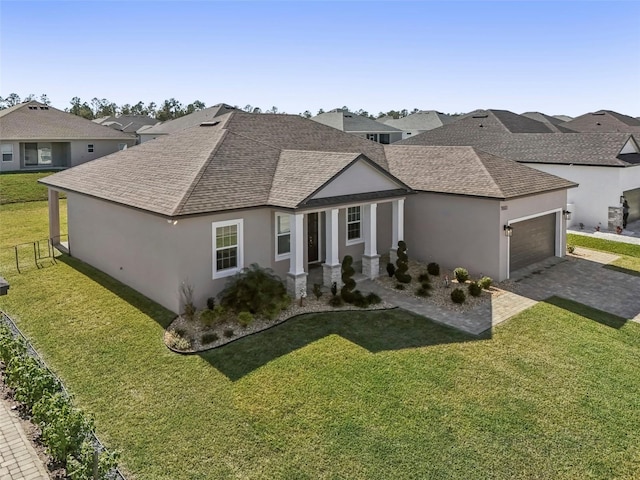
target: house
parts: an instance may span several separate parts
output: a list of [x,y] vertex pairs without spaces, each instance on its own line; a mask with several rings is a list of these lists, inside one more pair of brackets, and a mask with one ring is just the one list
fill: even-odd
[[444,129],[448,132],[461,132],[466,134],[470,131],[474,131],[479,135],[483,135],[489,133],[557,133],[558,130],[543,122],[505,110],[491,109],[485,110],[477,110],[461,116],[454,122],[429,131]]
[[0,146],[2,157],[0,164],[0,171],[37,170],[68,168],[107,155],[135,144],[135,135],[123,133],[35,101],[30,101],[0,111]]
[[608,110],[601,110],[594,112],[585,114],[575,118],[563,124],[563,126],[577,132],[586,133],[629,133],[640,134],[640,120],[632,117]]
[[[309,269],[322,268],[324,285],[341,282],[340,263],[345,255],[352,255],[366,277],[375,278],[380,270],[380,255],[388,253],[393,257],[399,240],[408,239],[411,258],[453,267],[462,265],[500,280],[508,277],[513,269],[546,256],[564,254],[565,231],[562,217],[567,191],[574,183],[465,147],[411,147],[379,144],[295,115],[263,115],[233,111],[199,125],[39,180],[49,188],[50,238],[59,238],[59,191],[67,194],[68,240],[67,251],[176,312],[181,309],[178,288],[186,280],[194,286],[197,306],[223,289],[227,278],[252,263],[271,268],[286,281],[290,293],[298,297],[305,291]],[[526,253],[532,248],[539,250],[537,255]],[[541,248],[532,238],[541,238]]]
[[172,134],[183,130],[187,128],[199,125],[204,122],[213,121],[216,117],[235,110],[235,107],[222,103],[197,111],[190,114],[168,121],[153,125],[146,125],[139,128],[137,133],[141,143],[166,135]]
[[540,122],[544,124],[552,131],[556,133],[573,133],[574,131],[564,125],[567,122],[556,117],[550,116],[540,112],[526,112],[521,114],[523,116]]
[[92,120],[95,123],[109,127],[122,132],[134,134],[142,127],[150,127],[155,125],[161,123],[156,119],[147,115],[120,115],[116,116],[108,116],[99,118]]
[[384,117],[384,119],[378,119],[377,121],[393,127],[403,131],[402,139],[404,139],[435,128],[455,122],[455,118],[443,113],[432,110],[426,111],[419,111],[397,119],[390,117]]
[[[603,229],[609,227],[610,208],[619,209],[621,204],[620,197],[625,195],[631,206],[630,221],[640,218],[640,150],[637,138],[627,133],[549,133],[550,127],[538,122],[548,133],[511,133],[494,124],[490,110],[486,116],[478,112],[472,116],[449,125],[429,131],[400,143],[407,145],[424,145],[457,146],[469,145],[492,154],[517,161],[533,168],[565,178],[581,186],[569,191],[567,209],[572,212],[571,226],[582,224],[592,228],[600,225]],[[514,126],[519,125],[516,114],[506,116],[511,118],[511,130],[520,130]],[[528,125],[527,129],[534,130],[535,125]],[[524,117],[529,123],[534,120]]]
[[322,113],[310,119],[314,121],[332,127],[341,131],[355,135],[383,144],[390,144],[402,139],[403,135],[400,129],[390,126],[360,115],[341,109],[336,109],[329,112]]

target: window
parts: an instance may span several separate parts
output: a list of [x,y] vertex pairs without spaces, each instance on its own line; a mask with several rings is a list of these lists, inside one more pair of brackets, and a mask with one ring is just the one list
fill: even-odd
[[87,148],[88,153],[93,153],[94,151],[94,144],[89,144],[88,143]]
[[212,223],[213,245],[213,278],[221,278],[234,274],[243,268],[242,242],[243,224],[243,219],[219,222]]
[[373,140],[371,141],[377,142],[378,140],[378,134],[367,134],[366,137],[369,140]]
[[3,162],[8,162],[13,161],[13,144],[2,144],[0,147]]
[[388,134],[380,134],[379,136],[379,140],[381,144],[389,144],[390,142],[390,135]]
[[290,257],[290,242],[291,238],[290,221],[290,216],[287,214],[280,214],[276,213],[275,217],[276,225],[275,229],[276,233],[276,260],[281,260]]
[[362,240],[361,217],[361,209],[360,205],[355,207],[347,207],[347,245],[358,243]]
[[41,142],[37,143],[24,143],[24,162],[25,166],[52,165],[52,144],[49,142]]

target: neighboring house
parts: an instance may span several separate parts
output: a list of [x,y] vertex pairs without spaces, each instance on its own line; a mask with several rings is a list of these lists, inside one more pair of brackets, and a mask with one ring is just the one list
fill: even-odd
[[570,133],[574,132],[574,131],[564,126],[565,122],[564,120],[538,112],[526,112],[521,114],[523,116],[540,122],[545,124],[551,131],[558,133]]
[[220,103],[208,108],[203,109],[178,118],[151,126],[142,126],[137,131],[138,136],[141,143],[163,136],[178,132],[190,127],[196,126],[202,123],[212,121],[217,117],[226,113],[237,109],[224,103]]
[[620,208],[620,196],[627,197],[631,206],[630,221],[640,218],[640,150],[637,139],[633,135],[622,133],[538,133],[514,133],[490,131],[470,122],[465,125],[461,121],[450,125],[429,131],[400,143],[408,145],[469,145],[489,153],[514,160],[539,170],[568,179],[579,184],[579,188],[570,190],[568,194],[568,209],[572,212],[571,225],[583,224],[591,228],[599,225],[606,230],[609,219],[609,207]]
[[[181,310],[178,288],[186,280],[194,286],[197,306],[222,290],[228,277],[253,263],[271,268],[287,282],[289,292],[298,297],[305,291],[310,268],[322,268],[324,285],[341,282],[340,261],[351,254],[369,279],[380,274],[379,255],[389,252],[393,259],[398,240],[408,239],[411,259],[437,262],[446,267],[463,266],[501,281],[516,268],[552,255],[564,256],[565,228],[561,219],[567,191],[574,183],[465,147],[430,147],[384,146],[294,115],[263,115],[234,111],[207,122],[40,180],[49,187],[50,217],[50,238],[60,238],[58,191],[67,193],[68,253],[102,270],[175,312]],[[513,238],[506,239],[505,226],[512,226]]]
[[117,131],[35,101],[31,101],[0,111],[0,146],[2,157],[0,164],[0,171],[59,169],[70,167],[113,153],[135,144],[135,136]]
[[122,132],[134,134],[141,128],[146,126],[150,127],[161,123],[156,119],[146,115],[119,115],[117,116],[110,116],[94,119],[93,122],[109,127]]
[[573,119],[573,117],[565,115],[554,115],[553,118],[555,118],[564,122],[567,122]]
[[477,110],[461,116],[457,118],[454,122],[429,131],[445,129],[449,132],[461,132],[465,134],[471,131],[476,131],[478,135],[483,135],[487,133],[557,133],[557,129],[551,127],[546,123],[505,110],[487,109],[489,110]]
[[600,111],[585,114],[575,118],[563,124],[563,126],[577,132],[586,133],[629,133],[640,134],[640,120],[632,117],[608,110],[598,110]]
[[323,113],[311,118],[314,121],[334,128],[344,132],[368,139],[381,144],[390,144],[400,140],[404,137],[401,130],[360,115],[341,109],[336,109],[329,112]]
[[403,139],[413,136],[423,132],[455,122],[455,118],[443,113],[432,110],[429,111],[418,111],[407,116],[396,119],[390,117],[386,117],[377,121],[393,127],[403,131]]

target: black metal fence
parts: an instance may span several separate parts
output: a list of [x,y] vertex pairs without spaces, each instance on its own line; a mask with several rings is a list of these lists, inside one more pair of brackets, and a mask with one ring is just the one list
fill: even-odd
[[[15,337],[23,338],[29,355],[37,360],[40,365],[45,369],[50,372],[57,381],[65,395],[70,396],[68,391],[59,377],[51,370],[38,353],[30,342],[19,329],[13,319],[7,315],[4,311],[0,310],[0,321],[9,327]],[[98,454],[107,450],[106,448],[94,433],[92,442],[94,446],[94,451]],[[127,480],[117,467],[107,475],[107,480]],[[94,459],[97,459],[97,455],[94,455]]]

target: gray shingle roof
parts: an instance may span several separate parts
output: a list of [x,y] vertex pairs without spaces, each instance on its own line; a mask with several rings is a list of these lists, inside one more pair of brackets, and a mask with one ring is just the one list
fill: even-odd
[[415,190],[502,199],[506,199],[536,194],[549,191],[576,187],[575,183],[534,169],[510,160],[492,155],[474,148],[461,146],[456,147],[444,146],[427,147],[417,146],[402,146],[394,145],[385,148],[388,163],[392,174],[408,184]]
[[455,122],[445,127],[466,131],[470,129],[478,129],[485,132],[506,133],[555,133],[546,125],[536,120],[519,115],[509,111],[491,109],[489,110],[476,110],[460,117]]
[[640,134],[640,120],[613,111],[605,110],[584,114],[562,125],[566,127],[578,132],[588,133],[587,132],[599,133],[608,132],[633,133]]
[[589,133],[545,134],[527,134],[493,133],[471,128],[464,130],[454,128],[457,123],[426,132],[397,143],[407,145],[472,146],[492,154],[521,162],[532,163],[567,164],[621,167],[632,165],[632,158],[619,153],[631,135],[619,133],[605,133],[597,134]]
[[142,133],[146,135],[163,135],[175,133],[191,127],[196,126],[204,122],[210,121],[214,118],[235,110],[235,108],[226,104],[222,103],[192,113],[188,115],[153,126],[149,128],[144,127],[137,133]]
[[573,133],[574,131],[564,126],[565,121],[552,116],[547,115],[539,112],[526,112],[521,114],[523,116],[540,122],[544,124],[552,131],[558,133]]
[[87,140],[116,139],[128,140],[135,139],[134,135],[126,134],[75,115],[54,108],[35,101],[31,101],[0,111],[0,139],[5,140]]
[[108,116],[93,120],[93,122],[121,131],[129,133],[134,133],[143,126],[152,126],[158,124],[159,121],[151,117],[144,115],[120,115],[118,116]]
[[450,117],[450,116],[434,110],[429,111],[420,111],[401,118],[395,119],[390,117],[379,121],[390,126],[406,131],[412,131],[421,130],[426,131],[455,122],[455,118]]
[[[412,152],[429,167],[419,169],[404,181],[409,187],[416,185],[426,186],[432,176],[431,167],[445,169],[449,178],[449,193],[470,194],[503,198],[507,195],[526,195],[532,191],[529,183],[511,181],[515,191],[507,190],[505,186],[489,189],[482,187],[492,175],[497,176],[531,174],[530,169],[507,160],[488,158],[469,149],[435,149],[420,147],[400,147],[396,152],[394,145],[386,146],[342,132],[295,115],[262,115],[235,111],[219,117],[217,125],[193,127],[52,175],[41,180],[43,184],[92,196],[171,217],[262,206],[296,207],[353,161],[360,159],[372,162],[388,172],[387,158],[392,158],[397,165]],[[554,176],[537,172],[547,183],[540,182],[537,188],[561,188]],[[449,164],[457,164],[460,170],[436,163],[429,163],[430,152],[441,152],[438,158],[446,158]],[[462,185],[471,185],[474,174],[476,187],[456,189],[456,175],[463,175],[469,180]],[[480,160],[485,167],[476,166]],[[498,163],[500,168],[489,168]]]
[[351,112],[339,110],[323,113],[311,118],[313,120],[319,123],[330,126],[339,130],[350,133],[385,133],[400,132],[400,130],[391,126]]

